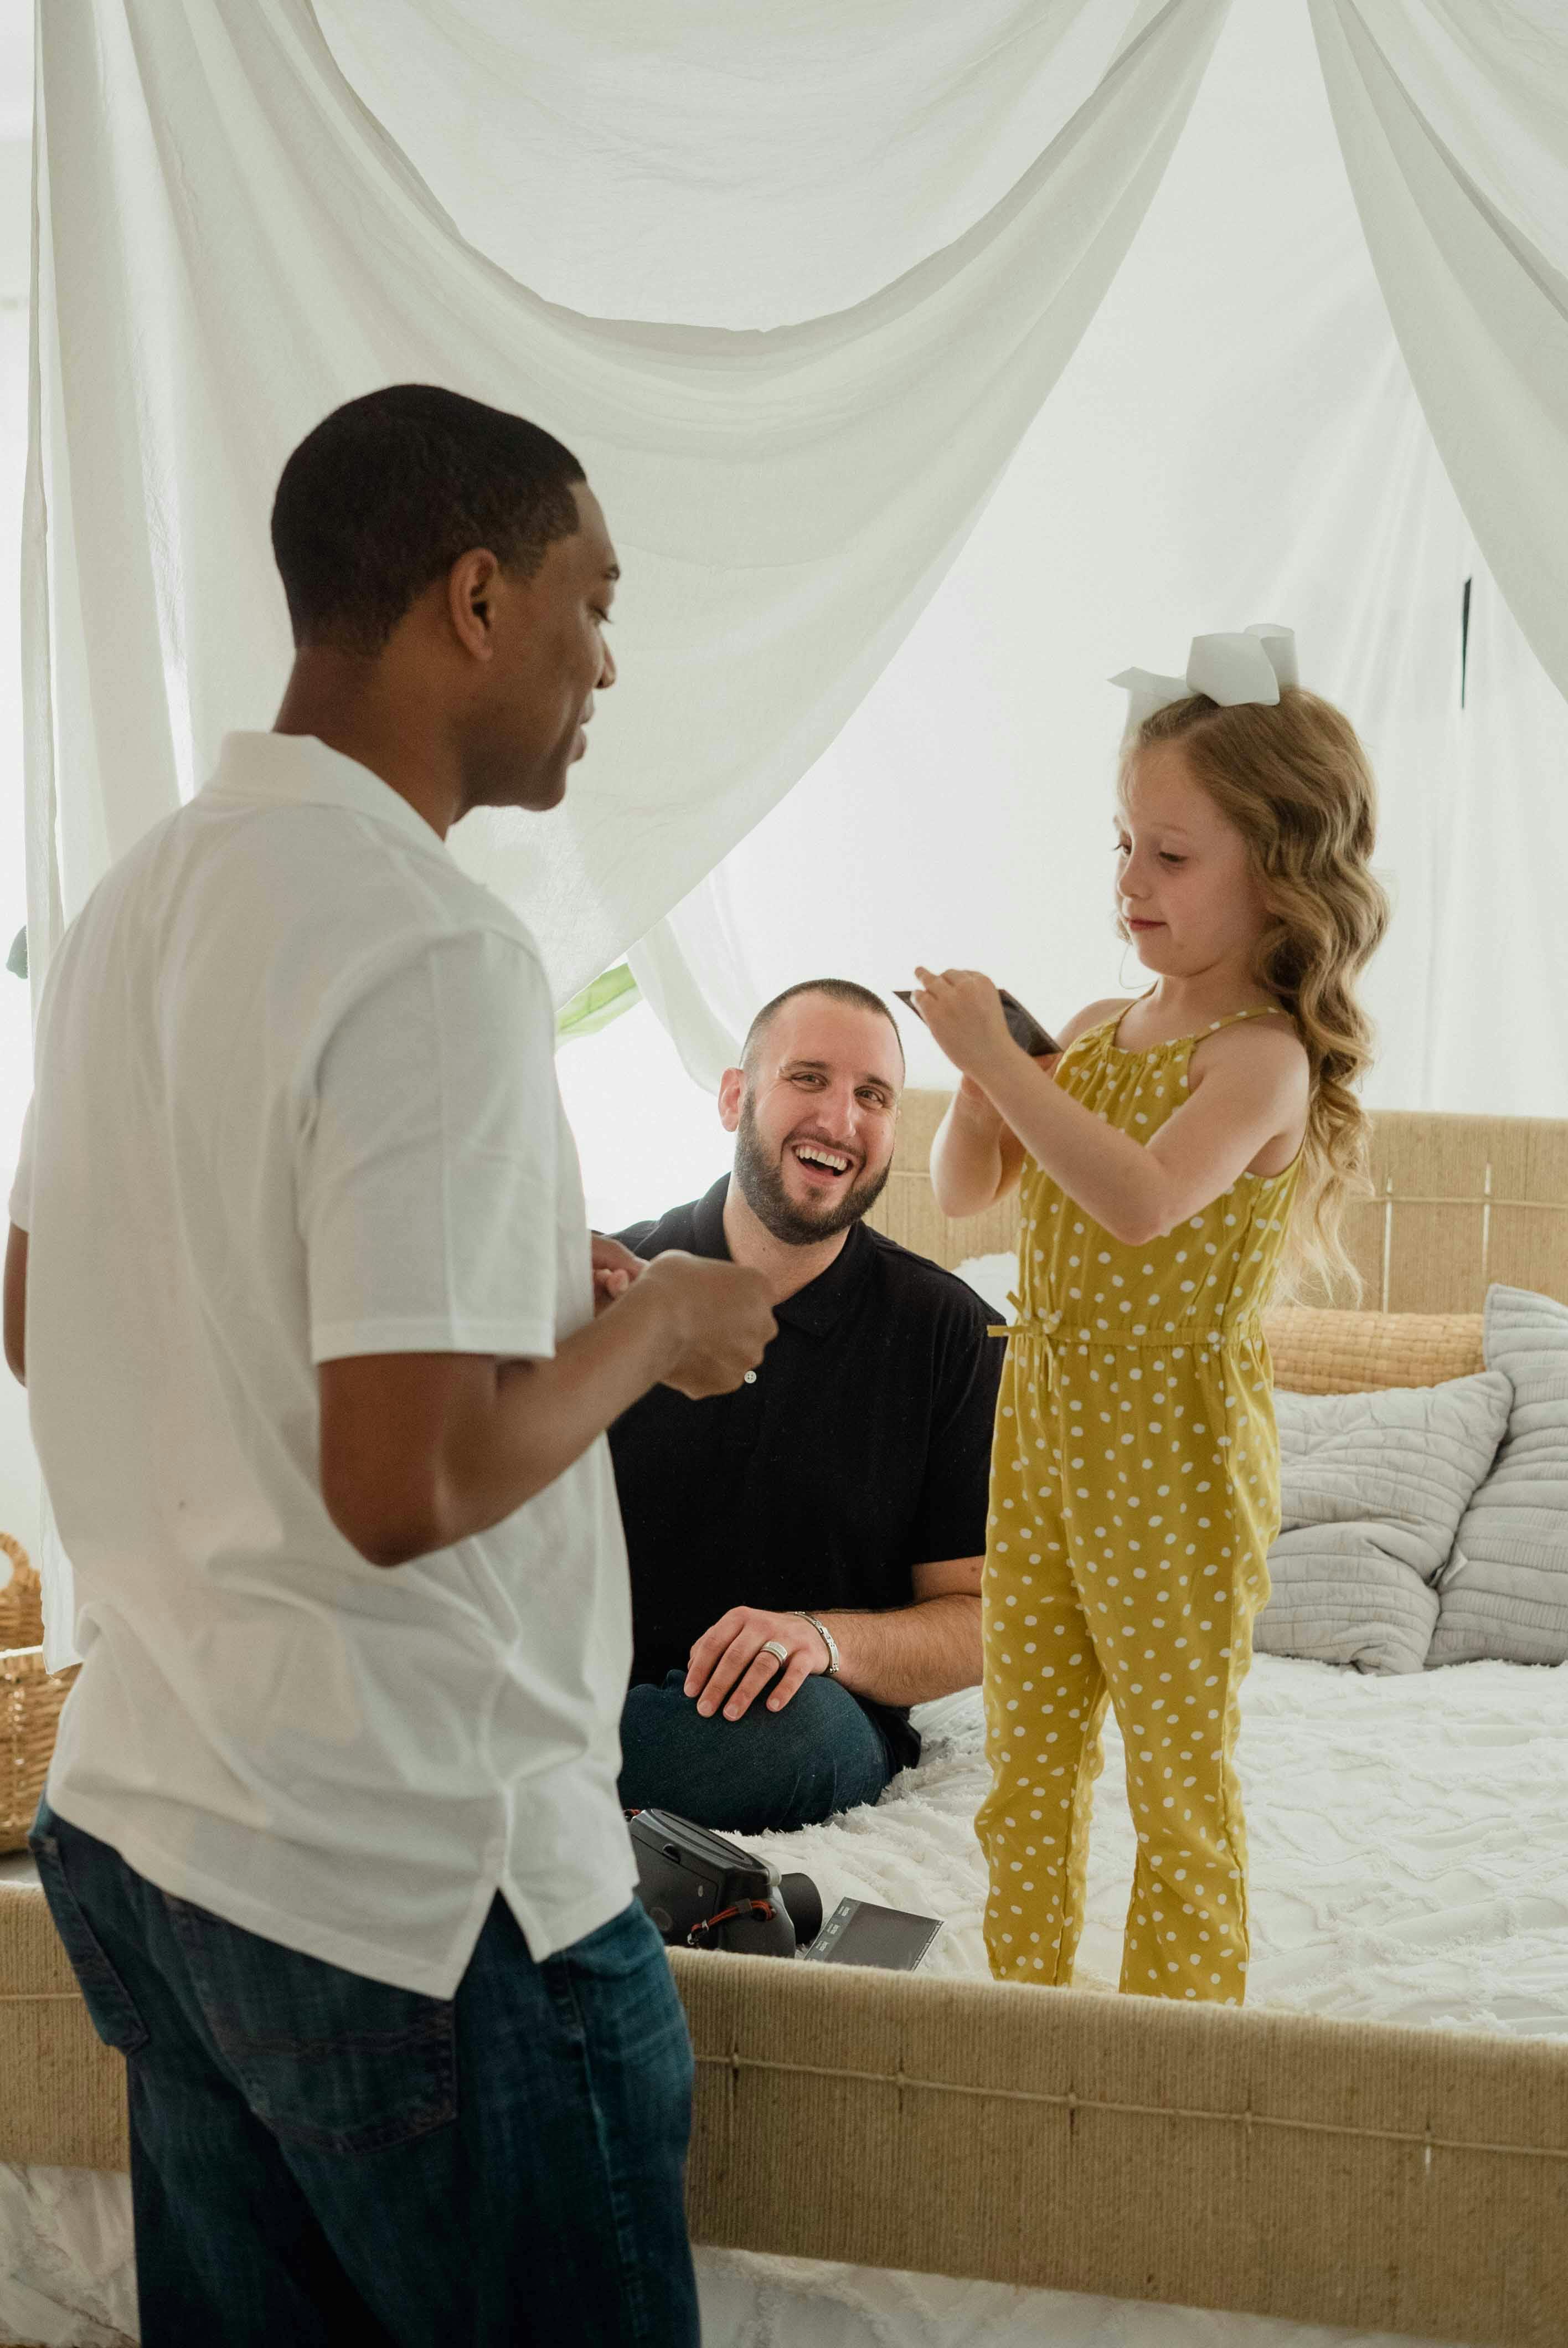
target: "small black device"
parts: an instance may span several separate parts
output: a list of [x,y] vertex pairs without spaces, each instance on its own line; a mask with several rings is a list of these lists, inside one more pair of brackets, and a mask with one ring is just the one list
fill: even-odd
[[814,1941],[822,1925],[822,1901],[814,1881],[803,1873],[782,1876],[770,1861],[675,1814],[651,1808],[626,1814],[639,1872],[638,1898],[667,1944],[790,1956]]
[[[1032,1057],[1058,1053],[1061,1048],[1035,1017],[1006,989],[998,989],[1009,1033],[1014,1042]],[[916,1011],[911,991],[896,988],[895,995]]]
[[941,1929],[940,1921],[848,1898],[842,1900],[806,1952],[808,1962],[863,1965],[912,1972],[922,1962]]

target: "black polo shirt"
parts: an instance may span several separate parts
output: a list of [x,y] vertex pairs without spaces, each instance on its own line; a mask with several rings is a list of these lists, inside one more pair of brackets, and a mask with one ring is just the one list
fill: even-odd
[[[963,1281],[858,1222],[827,1271],[774,1309],[779,1329],[759,1367],[735,1393],[693,1402],[659,1385],[609,1431],[630,1560],[635,1648],[632,1680],[661,1683],[669,1670],[685,1671],[692,1643],[731,1608],[878,1611],[911,1604],[916,1564],[980,1554],[985,1547],[989,1456],[1004,1344],[987,1335],[989,1311]],[[624,1245],[648,1260],[671,1248],[728,1261],[723,1221],[727,1175],[702,1199],[619,1234]],[[857,1699],[883,1732],[897,1768],[918,1759],[919,1741],[906,1711]]]

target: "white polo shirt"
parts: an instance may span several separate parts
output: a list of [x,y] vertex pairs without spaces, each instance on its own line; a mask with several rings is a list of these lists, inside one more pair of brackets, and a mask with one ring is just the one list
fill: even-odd
[[627,1559],[605,1440],[491,1531],[392,1570],[368,1565],[332,1525],[319,1491],[318,1362],[414,1350],[541,1357],[592,1316],[591,1272],[579,1167],[555,1080],[551,999],[528,930],[457,866],[435,831],[376,776],[312,738],[231,736],[212,782],[115,867],[65,935],[43,992],[36,1079],[10,1213],[30,1233],[26,1344],[31,1424],[76,1588],[81,1674],[65,1707],[47,1797],[159,1886],[266,1937],[371,1977],[441,1997],[453,1993],[498,1889],[538,1959],[608,1921],[631,1897],[636,1873],[617,1797],[619,1721],[631,1655]]

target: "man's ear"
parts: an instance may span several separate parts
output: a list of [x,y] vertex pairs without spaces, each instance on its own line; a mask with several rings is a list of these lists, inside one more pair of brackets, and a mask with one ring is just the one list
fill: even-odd
[[743,1100],[746,1079],[743,1068],[733,1067],[724,1072],[718,1089],[717,1103],[721,1123],[726,1132],[733,1133],[737,1129]]
[[446,586],[447,614],[453,630],[466,652],[484,662],[491,658],[494,647],[494,600],[500,567],[496,556],[487,549],[474,549],[459,558],[448,573]]

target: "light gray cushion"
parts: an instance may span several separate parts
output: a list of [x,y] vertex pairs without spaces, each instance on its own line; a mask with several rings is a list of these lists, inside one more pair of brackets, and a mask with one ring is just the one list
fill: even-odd
[[1568,1660],[1568,1308],[1545,1295],[1493,1284],[1485,1302],[1484,1349],[1488,1368],[1506,1373],[1514,1395],[1506,1435],[1491,1468],[1460,1522],[1450,1558],[1439,1581],[1440,1615],[1429,1660],[1431,1665],[1483,1659],[1555,1664]]
[[1463,1512],[1491,1463],[1507,1425],[1512,1391],[1508,1377],[1491,1371],[1430,1386],[1349,1395],[1275,1394],[1281,1457],[1281,1533],[1268,1554],[1273,1594],[1255,1622],[1254,1644],[1259,1652],[1327,1661],[1380,1674],[1421,1671],[1439,1612],[1438,1582]]

